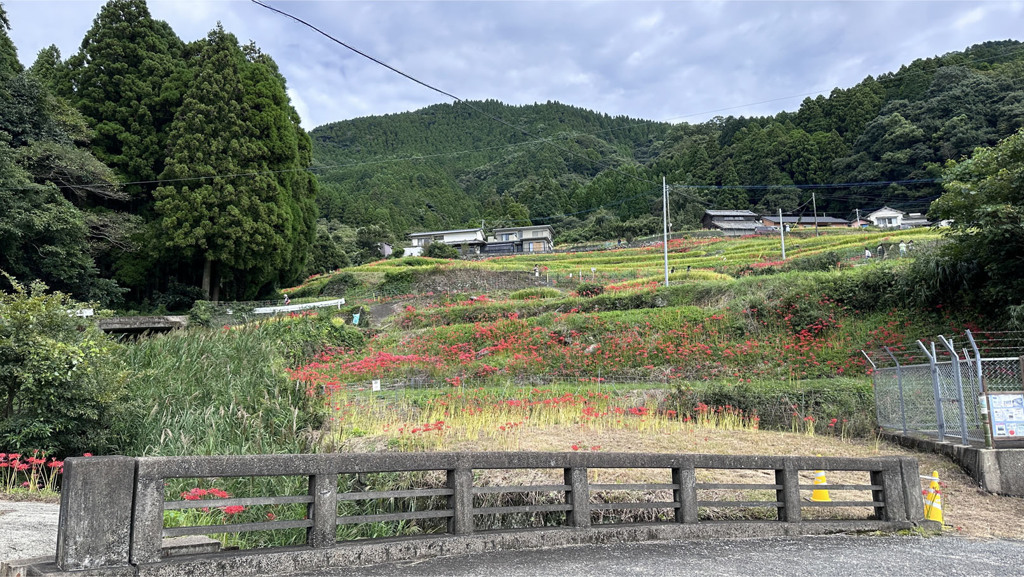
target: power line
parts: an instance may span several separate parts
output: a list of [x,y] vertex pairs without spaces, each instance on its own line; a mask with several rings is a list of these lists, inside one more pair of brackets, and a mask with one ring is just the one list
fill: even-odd
[[[177,178],[175,179],[132,181],[117,184],[123,186],[198,181],[225,178],[247,177],[308,171],[312,172],[396,162],[446,157],[482,151],[550,143],[555,137],[534,137],[536,140],[452,152],[330,165],[268,171],[258,171]],[[822,90],[811,92],[689,114],[658,121],[652,120],[639,120],[632,125],[589,132],[576,132],[560,133],[556,136],[570,138],[581,135],[595,135],[632,128],[646,124],[667,123],[674,119],[707,114],[814,94],[821,94]],[[997,59],[1007,55],[1024,53],[1024,47],[1017,47],[1000,52],[985,58],[970,58],[966,61],[937,66],[930,70],[915,69],[902,72],[889,72],[893,76],[879,77],[875,81],[888,83],[899,80],[903,81],[916,75],[932,74],[944,68],[960,66],[970,62],[983,62]],[[256,0],[250,0],[258,5],[298,21],[351,50],[416,82],[466,105],[475,110],[480,111],[468,102],[408,75],[332,37],[313,25]],[[824,188],[845,186],[843,184],[832,185],[762,185],[765,189],[777,186],[795,186],[799,188],[809,188],[817,186]],[[527,135],[533,135],[498,118],[481,111],[486,116]],[[713,185],[688,185],[697,188],[711,188]],[[26,188],[16,188],[4,187],[5,190],[26,190]],[[93,186],[112,187],[107,183],[100,183]],[[934,57],[937,62],[949,55]],[[657,183],[629,175],[644,182]],[[743,189],[750,190],[755,189],[753,184]],[[924,181],[904,181],[911,184]],[[894,181],[889,184],[901,184],[904,182]],[[684,185],[670,185],[675,189]]]
[[[304,20],[286,12],[272,7],[259,0],[249,0],[253,3],[291,19],[311,29],[334,42],[350,50],[363,57],[429,89],[449,97],[488,118],[520,132],[532,138],[539,139],[540,137],[520,127],[514,125],[497,116],[490,114],[474,105],[470,102],[418,79],[351,46]],[[590,161],[605,170],[610,170],[632,179],[649,184],[658,184],[656,183],[619,170],[613,166],[600,166],[599,161]],[[587,156],[578,154],[569,149],[555,145],[549,138],[547,143],[564,152],[574,157],[590,160]]]

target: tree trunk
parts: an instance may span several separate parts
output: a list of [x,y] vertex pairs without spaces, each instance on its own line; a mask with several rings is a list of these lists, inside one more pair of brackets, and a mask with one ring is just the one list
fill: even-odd
[[212,267],[211,280],[211,284],[212,302],[219,302],[220,277],[219,264],[214,263]]
[[202,289],[208,300],[213,300],[211,292],[211,283],[212,263],[211,259],[207,258],[204,263],[202,286]]
[[4,409],[2,415],[2,419],[5,420],[10,419],[14,413],[14,401],[19,387],[13,383],[8,385],[7,389],[7,393],[4,405]]

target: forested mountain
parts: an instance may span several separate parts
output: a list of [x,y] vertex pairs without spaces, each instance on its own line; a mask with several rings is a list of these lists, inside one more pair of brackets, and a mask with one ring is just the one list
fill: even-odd
[[[531,218],[535,221],[603,204],[603,198],[593,197],[599,189],[587,186],[600,174],[620,167],[631,174],[646,162],[651,147],[664,138],[671,125],[604,115],[557,103],[515,107],[487,101],[436,105],[414,112],[356,119],[322,126],[312,131],[315,163],[322,188],[319,198],[321,217],[352,225],[379,224],[397,234],[412,229],[455,227],[485,219],[493,225]],[[649,184],[637,182],[644,191]]]
[[803,102],[797,111],[766,117],[718,117],[705,123],[672,125],[622,117],[616,118],[557,103],[510,107],[494,101],[434,105],[414,112],[356,119],[329,124],[313,130],[314,158],[322,188],[319,198],[321,217],[351,226],[378,225],[396,236],[408,231],[478,225],[483,218],[492,226],[515,221],[553,224],[565,240],[647,233],[659,227],[661,175],[672,185],[671,207],[677,229],[696,225],[705,208],[745,208],[810,214],[810,191],[815,190],[819,212],[852,219],[855,209],[873,209],[884,205],[924,212],[942,190],[937,180],[946,161],[960,158],[978,146],[990,146],[1024,126],[1024,44],[1014,41],[988,42],[939,57],[918,60],[899,69]]

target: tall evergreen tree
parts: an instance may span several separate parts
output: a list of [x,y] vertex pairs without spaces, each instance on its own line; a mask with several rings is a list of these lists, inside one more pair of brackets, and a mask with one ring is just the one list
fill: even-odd
[[[144,0],[110,0],[101,10],[83,40],[79,51],[68,60],[67,98],[86,116],[95,132],[91,145],[98,158],[117,172],[125,182],[152,181],[162,172],[167,131],[180,97],[179,87],[181,83],[183,43],[166,23],[152,18]],[[147,212],[152,186],[134,185],[125,188],[134,198],[136,212]]]
[[35,61],[29,69],[33,76],[37,79],[53,94],[67,93],[67,69],[64,65],[59,48],[55,44],[39,51]]
[[16,47],[8,34],[10,27],[6,12],[0,3],[0,80],[6,80],[22,72],[23,67],[18,59]]
[[282,88],[270,89],[277,74],[261,56],[249,62],[234,36],[217,27],[203,41],[195,61],[198,68],[171,127],[166,168],[160,177],[168,183],[153,192],[167,248],[180,249],[201,270],[202,288],[213,300],[219,299],[222,280],[230,296],[247,299],[278,278],[278,271],[292,266],[285,260],[296,260],[296,273],[304,267],[315,219],[312,184],[303,171],[302,162],[308,162],[308,147],[303,154],[296,118],[287,114],[287,100]]

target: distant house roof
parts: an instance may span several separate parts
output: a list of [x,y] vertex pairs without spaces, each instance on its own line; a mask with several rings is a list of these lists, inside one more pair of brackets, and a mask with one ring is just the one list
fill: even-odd
[[542,228],[547,229],[553,233],[553,227],[549,225],[524,225],[526,226],[503,227],[492,229],[496,232],[501,231],[511,231],[516,230],[535,229]]
[[482,230],[478,228],[471,229],[448,230],[444,231],[430,231],[415,233],[410,233],[407,235],[411,237],[420,236],[429,236],[442,234],[469,233],[475,232],[479,232]]
[[928,226],[932,224],[932,222],[928,220],[926,216],[920,213],[911,213],[903,218],[902,224],[907,227]]
[[[785,224],[813,225],[815,221],[815,217],[811,216],[783,216],[781,222]],[[817,216],[816,220],[818,224],[840,224],[849,225],[850,221],[843,219],[833,217],[821,216]],[[768,220],[772,222],[780,222],[778,216],[774,215],[765,215],[760,217],[763,220]]]
[[887,206],[883,206],[882,208],[869,212],[864,218],[869,218],[877,213],[885,211],[896,213],[904,215],[907,213]]
[[705,214],[713,217],[716,216],[746,216],[757,217],[756,213],[749,210],[715,210],[709,209],[705,210]]
[[717,228],[724,230],[753,230],[761,225],[754,221],[716,221],[712,224]]

